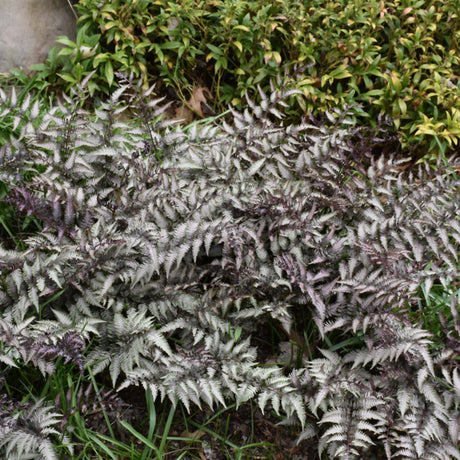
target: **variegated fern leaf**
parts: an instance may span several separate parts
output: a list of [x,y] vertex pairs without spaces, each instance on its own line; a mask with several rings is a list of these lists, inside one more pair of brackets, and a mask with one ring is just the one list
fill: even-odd
[[[53,441],[59,439],[61,443],[68,444],[69,451],[72,453],[73,449],[65,435],[63,438],[58,430],[58,426],[60,419],[60,415],[54,412],[51,407],[45,405],[42,400],[33,405],[26,405],[19,409],[17,404],[8,404],[5,398],[0,398],[0,451],[2,454],[2,458],[16,460],[25,459],[48,460],[58,460]],[[11,412],[3,410],[5,405],[10,407]]]
[[[142,99],[141,123],[133,125],[119,121],[124,110],[139,110],[139,99],[131,95],[131,106],[120,104],[121,96],[131,90],[129,82],[108,100],[89,113],[70,99],[45,113],[25,103],[15,112],[15,101],[0,92],[4,105],[14,113],[21,133],[0,148],[0,179],[9,187],[9,200],[22,215],[32,215],[41,222],[42,230],[24,240],[24,249],[16,249],[7,243],[0,245],[1,367],[35,365],[47,374],[58,356],[99,373],[107,370],[116,389],[139,384],[151,390],[154,396],[190,404],[213,406],[256,399],[262,410],[268,406],[304,424],[307,412],[318,420],[315,430],[308,426],[299,438],[318,433],[320,450],[333,458],[364,458],[368,448],[380,444],[389,458],[458,458],[458,397],[460,390],[455,349],[434,350],[427,332],[409,320],[420,284],[455,283],[458,278],[460,233],[458,178],[454,170],[441,167],[437,173],[422,168],[411,175],[403,174],[395,158],[383,157],[353,174],[353,142],[360,132],[348,122],[339,123],[333,113],[327,125],[283,126],[279,120],[288,92],[263,95],[261,106],[250,106],[220,126],[192,127],[188,132],[159,121],[161,100]],[[314,323],[324,357],[304,357],[302,367],[289,376],[281,365],[262,366],[255,339],[260,324],[280,324],[288,336],[300,312]],[[342,337],[353,346],[327,350],[332,337]],[[12,438],[2,446],[20,454],[22,447]],[[82,351],[91,339],[92,345],[84,357]]]

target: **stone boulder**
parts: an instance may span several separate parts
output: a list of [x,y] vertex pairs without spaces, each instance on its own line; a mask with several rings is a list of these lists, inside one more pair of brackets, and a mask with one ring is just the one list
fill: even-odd
[[55,45],[55,41],[58,36],[65,35],[75,41],[76,29],[76,18],[67,0],[0,0],[0,72],[6,72],[13,68],[20,68],[26,72],[30,65],[41,62],[45,59],[50,49]]

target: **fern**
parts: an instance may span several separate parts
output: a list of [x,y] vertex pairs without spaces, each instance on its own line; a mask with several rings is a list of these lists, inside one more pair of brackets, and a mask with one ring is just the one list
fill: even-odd
[[[42,230],[24,239],[24,250],[0,245],[1,370],[17,366],[36,366],[44,373],[52,373],[57,359],[77,365],[81,372],[108,373],[115,390],[138,385],[150,390],[154,397],[182,403],[187,409],[205,404],[213,407],[253,400],[301,424],[299,440],[318,433],[320,450],[333,458],[365,458],[370,447],[379,445],[389,458],[458,458],[458,380],[456,348],[434,349],[431,335],[411,320],[420,285],[455,283],[459,273],[458,249],[460,238],[458,178],[454,168],[439,168],[437,173],[421,166],[411,174],[400,173],[403,162],[390,155],[356,161],[357,149],[382,143],[378,135],[356,129],[344,114],[331,114],[327,122],[284,127],[279,120],[288,92],[263,95],[260,108],[251,103],[243,114],[231,109],[231,118],[220,126],[185,131],[161,120],[161,100],[144,97],[128,78],[117,92],[92,110],[68,97],[44,114],[35,106],[17,111],[15,98],[2,97],[21,133],[0,148],[0,176],[9,189],[8,199],[21,215],[31,215],[41,222]],[[263,363],[257,343],[258,328],[270,321],[290,338],[299,316],[312,322],[318,349],[300,359],[299,368],[290,375],[279,365]],[[29,442],[37,455],[48,455],[56,418],[42,405],[36,405],[34,434],[43,432],[43,443]],[[7,430],[2,446],[11,455],[25,455],[25,437],[16,438]],[[126,110],[140,115],[137,125],[119,121]],[[317,420],[316,426],[305,425],[307,416]]]
[[[51,408],[43,404],[43,401],[39,401],[32,405],[27,405],[20,411],[16,411],[11,414],[0,411],[0,451],[4,457],[14,459],[31,458],[43,460],[51,460],[58,459],[54,446],[53,438],[61,438],[60,433],[57,426],[60,418],[59,414],[54,413]],[[61,441],[67,444],[70,442],[65,436]],[[70,452],[73,452],[72,446],[69,445]]]

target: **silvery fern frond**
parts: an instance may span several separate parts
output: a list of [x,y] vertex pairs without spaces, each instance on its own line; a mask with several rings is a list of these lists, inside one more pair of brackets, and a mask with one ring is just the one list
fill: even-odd
[[[10,414],[0,413],[1,420],[0,425],[0,453],[6,458],[16,459],[31,458],[39,460],[57,460],[58,456],[54,447],[54,443],[56,439],[63,443],[69,444],[69,439],[62,437],[58,427],[61,416],[53,411],[51,407],[45,405],[43,401],[39,401],[34,404],[27,405],[22,410],[18,410]],[[71,453],[73,448],[69,445]]]
[[[179,401],[189,410],[194,405],[222,406],[255,399],[261,409],[270,408],[304,425],[307,417],[318,420],[314,430],[304,429],[303,437],[317,431],[321,450],[338,459],[364,456],[374,444],[380,444],[388,458],[437,455],[443,442],[453,459],[458,440],[458,376],[453,365],[459,352],[454,345],[437,351],[434,338],[414,320],[421,285],[429,292],[435,283],[455,284],[458,274],[458,247],[460,239],[459,177],[448,167],[437,172],[421,168],[410,174],[401,173],[401,162],[390,155],[357,161],[355,154],[356,140],[367,138],[346,117],[331,115],[327,124],[281,125],[284,93],[261,94],[262,102],[240,113],[233,109],[227,122],[209,129],[181,129],[159,119],[163,110],[160,100],[143,94],[126,78],[120,90],[90,111],[69,99],[39,115],[34,105],[24,114],[15,100],[6,101],[20,134],[0,148],[0,178],[9,189],[8,200],[20,216],[32,216],[40,222],[40,230],[24,238],[24,250],[0,245],[0,336],[4,344],[0,356],[1,366],[33,366],[50,373],[56,359],[76,363],[81,372],[108,373],[115,389],[138,385],[150,390],[155,398]],[[300,350],[309,348],[295,327],[299,318],[312,329],[312,355],[299,355],[296,371],[268,362],[256,338],[260,328],[271,326]],[[121,121],[128,108],[140,116],[137,124]],[[23,448],[9,437],[3,448]],[[457,322],[456,306],[449,311]]]

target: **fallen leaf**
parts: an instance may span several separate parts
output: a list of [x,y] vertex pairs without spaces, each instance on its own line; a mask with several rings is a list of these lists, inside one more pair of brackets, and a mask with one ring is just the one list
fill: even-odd
[[194,113],[188,107],[183,105],[183,106],[176,108],[174,113],[172,117],[173,120],[182,120],[187,124],[191,123],[192,122],[194,117]]
[[173,115],[171,119],[176,120],[182,120],[185,124],[189,124],[195,119],[197,115],[202,118],[206,117],[203,111],[203,103],[207,108],[207,101],[214,99],[208,87],[194,86],[191,96],[187,103],[181,106],[176,108]]
[[197,430],[193,432],[190,433],[188,430],[186,430],[181,433],[181,437],[185,438],[189,438],[192,440],[198,440],[206,434],[203,430]]
[[213,97],[210,91],[207,87],[194,86],[191,97],[188,102],[188,104],[193,111],[202,117],[204,116],[201,105],[203,103],[207,104],[207,97],[212,100]]

